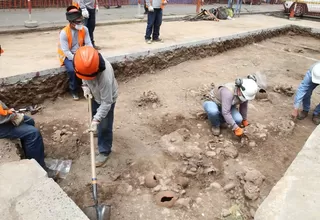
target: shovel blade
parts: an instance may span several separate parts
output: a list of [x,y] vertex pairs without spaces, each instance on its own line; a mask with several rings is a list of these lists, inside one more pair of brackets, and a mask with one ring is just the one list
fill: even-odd
[[97,206],[93,206],[87,207],[83,210],[84,212],[90,220],[110,220],[111,212],[111,207],[107,205],[101,204]]

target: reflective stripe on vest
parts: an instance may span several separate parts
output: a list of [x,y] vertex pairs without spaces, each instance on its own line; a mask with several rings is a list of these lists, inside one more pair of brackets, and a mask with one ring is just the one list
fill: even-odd
[[[72,47],[72,35],[71,31],[70,24],[68,25],[61,30],[64,30],[65,32],[68,40],[68,44],[70,51]],[[84,27],[79,31],[78,32],[78,41],[79,47],[83,46],[84,45],[85,33],[86,35]],[[62,66],[64,65],[65,55],[62,49],[61,50],[61,45],[59,41],[58,46],[58,55],[61,67]]]

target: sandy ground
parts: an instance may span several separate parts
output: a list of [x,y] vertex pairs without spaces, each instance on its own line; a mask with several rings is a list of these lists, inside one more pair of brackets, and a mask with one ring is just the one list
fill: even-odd
[[[179,43],[183,43],[240,33],[266,28],[275,27],[286,24],[291,24],[304,25],[316,28],[320,28],[319,22],[305,21],[291,21],[284,19],[261,15],[248,15],[232,20],[228,20],[217,22],[210,21],[188,22],[164,22],[161,28],[161,33],[164,43],[155,43],[150,45],[145,43],[144,38],[146,24],[142,23],[97,27],[95,31],[95,35],[96,43],[103,48],[101,52],[106,57],[111,56],[165,47]],[[0,35],[0,43],[5,52],[0,58],[0,77],[5,77],[54,68],[59,66],[57,55],[57,46],[59,37],[59,31],[52,31],[50,32],[44,32],[15,35]]]
[[[97,169],[99,184],[99,195],[101,202],[112,205],[112,220],[123,219],[129,220],[142,219],[151,220],[169,219],[182,220],[211,219],[233,219],[228,210],[231,208],[242,215],[243,219],[251,219],[258,206],[283,174],[303,145],[315,126],[309,117],[293,126],[288,117],[292,109],[293,98],[273,91],[274,86],[286,84],[296,89],[308,68],[315,61],[311,59],[320,59],[318,39],[287,35],[226,52],[217,56],[195,61],[186,62],[150,75],[143,75],[119,83],[119,97],[116,107],[115,115],[113,152],[105,167]],[[81,208],[92,204],[90,189],[90,163],[88,134],[83,133],[88,123],[88,110],[86,101],[72,102],[70,96],[65,96],[52,103],[47,102],[43,111],[34,116],[44,136],[47,157],[63,159],[73,159],[72,168],[66,179],[60,180],[59,184]],[[202,111],[201,98],[211,83],[217,85],[227,82],[232,82],[237,77],[243,77],[256,71],[260,71],[267,75],[269,100],[257,100],[250,102],[248,118],[251,124],[246,130],[253,144],[242,146],[229,129],[224,129],[222,137],[214,138],[211,134],[208,120],[194,116]],[[172,208],[166,208],[156,205],[154,195],[164,190],[172,190],[179,199]],[[145,188],[145,176],[150,172],[154,172],[158,181],[155,188]],[[141,94],[150,91],[156,94],[152,99],[139,103]],[[312,100],[312,108],[319,103],[319,92],[315,90]],[[221,218],[221,213],[229,217]],[[187,181],[187,186],[180,182]],[[169,195],[167,199],[174,201]]]

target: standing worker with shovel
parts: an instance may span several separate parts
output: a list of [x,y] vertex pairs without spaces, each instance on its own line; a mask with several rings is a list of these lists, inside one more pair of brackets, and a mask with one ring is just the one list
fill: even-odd
[[87,99],[93,96],[92,107],[93,111],[92,120],[90,131],[97,132],[98,134],[98,145],[99,153],[96,159],[96,166],[99,167],[104,165],[111,151],[113,138],[113,130],[114,110],[116,101],[118,94],[118,85],[114,76],[114,72],[111,64],[102,57],[93,47],[87,46],[82,46],[76,52],[74,58],[74,63],[76,74],[83,82],[83,87],[84,95]]

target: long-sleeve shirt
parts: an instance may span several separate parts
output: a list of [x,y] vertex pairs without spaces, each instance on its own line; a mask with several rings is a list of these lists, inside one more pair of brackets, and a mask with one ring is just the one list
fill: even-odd
[[294,108],[298,110],[302,102],[306,95],[311,96],[313,90],[319,85],[312,82],[312,69],[314,65],[307,71],[307,72],[303,80],[300,84],[296,92],[295,98],[294,101]]
[[8,122],[8,120],[9,122],[12,116],[12,112],[9,109],[4,103],[0,101],[0,124],[3,124]]
[[96,102],[100,105],[96,113],[93,118],[95,120],[100,121],[107,116],[112,104],[115,103],[118,96],[118,84],[114,76],[114,71],[110,63],[106,60],[105,59],[105,63],[106,69],[105,70],[98,74],[96,78],[92,80],[83,80],[83,84],[88,86]]
[[[72,39],[72,46],[70,51],[69,47],[68,38],[65,31],[63,29],[60,33],[60,42],[61,48],[65,55],[69,60],[73,60],[74,54],[79,47],[78,40],[78,31],[79,30],[71,29]],[[84,44],[88,46],[92,46],[92,45],[87,27],[84,27],[86,35],[85,33],[85,35]]]
[[95,7],[95,2],[97,1],[93,0],[73,0],[78,3],[81,9],[87,8],[90,9],[94,9]]
[[162,2],[162,0],[152,0],[152,6],[150,0],[146,0],[146,4],[149,8],[150,4],[153,8],[157,9],[161,8]]
[[248,105],[248,101],[244,102],[241,103],[239,99],[227,88],[223,86],[217,91],[220,93],[219,99],[220,97],[221,107],[221,113],[228,124],[231,125],[233,130],[234,130],[239,127],[238,126],[232,116],[231,111],[232,106],[235,105],[240,104],[239,109],[239,111],[242,116],[244,120],[247,119],[247,113]]

